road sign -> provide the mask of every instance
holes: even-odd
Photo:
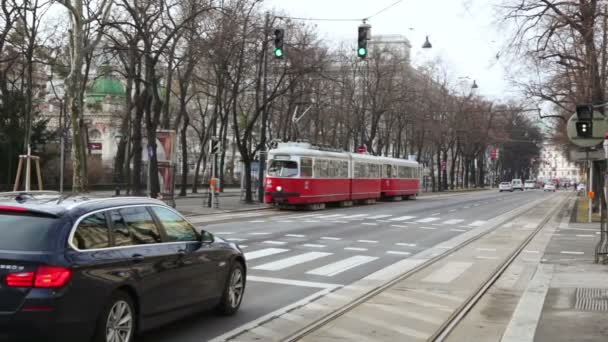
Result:
[[[591,133],[588,137],[581,137],[577,131],[577,123],[580,126],[581,121],[576,113],[573,114],[568,121],[567,126],[567,134],[572,143],[581,147],[593,147],[603,142],[604,136],[608,131],[608,122],[602,114],[596,111],[593,114]]]

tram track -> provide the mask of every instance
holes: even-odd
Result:
[[[398,283],[414,276],[434,265],[440,261],[488,235],[497,230],[514,218],[507,217],[497,222],[489,229],[463,242],[444,253],[432,258],[397,277],[367,292],[345,305],[318,319],[281,340],[286,342],[297,341],[304,338],[353,310]],[[514,261],[526,247],[559,211],[569,198],[565,197],[559,201],[557,205],[545,215],[541,221],[533,230],[508,256],[479,288],[464,301],[436,331],[428,340],[433,341],[444,341],[465,317],[468,313]],[[518,215],[522,216],[536,209],[540,202],[522,211]],[[516,212],[522,208],[515,208],[508,213]]]

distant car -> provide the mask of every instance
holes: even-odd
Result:
[[[546,191],[550,191],[555,192],[556,190],[556,185],[553,183],[546,183],[544,186],[543,190]]]
[[[499,184],[499,191],[501,192],[506,191],[513,192],[513,188],[511,183],[507,182],[503,182]]]
[[[583,193],[586,189],[586,185],[582,183],[580,184],[578,184],[577,189],[577,191],[582,191]]]
[[[204,231],[197,230],[177,211],[160,201],[146,198],[120,198],[90,199],[80,196],[63,196],[59,194],[0,193],[0,338],[7,336],[12,341],[26,337],[28,341],[69,341],[132,342],[136,334],[205,309],[214,307],[221,314],[229,315],[238,311],[245,290],[246,268],[244,255],[238,246]]]
[[[532,190],[536,189],[536,182],[531,180],[526,180],[524,184],[524,188],[527,190]]]
[[[524,191],[524,187],[522,181],[519,179],[513,179],[511,182],[511,183],[513,190],[517,190]]]

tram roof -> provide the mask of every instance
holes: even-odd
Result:
[[[269,151],[269,155],[285,155],[323,157],[327,158],[344,159],[363,160],[380,163],[394,163],[401,165],[413,167],[417,167],[419,164],[415,161],[403,159],[379,156],[375,156],[367,154],[344,152],[335,152],[297,146],[280,146],[277,148]]]

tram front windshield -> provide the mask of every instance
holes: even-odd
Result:
[[[293,161],[273,160],[270,164],[268,171],[268,176],[279,177],[296,177],[298,174],[298,167],[297,162]]]

